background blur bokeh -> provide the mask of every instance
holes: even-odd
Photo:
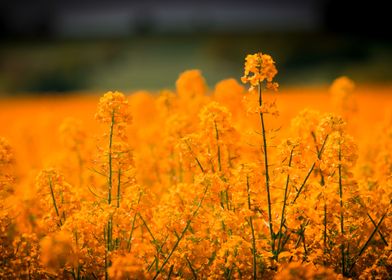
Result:
[[[0,96],[9,96],[30,93],[61,93],[78,91],[99,92],[114,89],[128,91],[140,89],[155,90],[163,88],[172,88],[179,73],[187,69],[199,68],[207,78],[208,84],[212,86],[219,80],[229,77],[239,78],[242,73],[243,58],[248,53],[259,51],[270,53],[277,61],[279,72],[278,79],[282,87],[294,85],[326,85],[339,75],[349,75],[356,83],[375,84],[391,84],[392,46],[388,28],[388,16],[385,1],[365,1],[313,0],[209,1],[205,0],[179,1],[174,0],[162,1],[78,0],[58,1],[49,0],[25,1],[16,0],[0,3]]]

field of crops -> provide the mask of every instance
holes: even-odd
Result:
[[[209,88],[199,70],[190,70],[180,74],[173,91],[167,89],[157,93],[142,91],[133,93],[107,92],[99,98],[92,94],[34,99],[8,99],[0,103],[0,279],[350,279],[391,279],[392,267],[391,203],[392,199],[392,86],[356,86],[348,77],[341,77],[332,82],[330,87],[278,89],[278,78],[275,63],[269,55],[258,53],[246,56],[244,77],[224,80]]]

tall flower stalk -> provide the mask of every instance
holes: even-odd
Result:
[[[254,280],[257,279],[257,271],[256,246],[256,241],[254,227],[253,222],[253,218],[251,215],[249,218],[249,224],[251,228],[252,240],[252,250],[253,260],[252,258],[253,278]],[[251,203],[250,192],[249,179],[249,175],[247,175],[246,182],[247,188],[248,208],[250,211],[251,209]]]
[[[273,230],[272,215],[272,206],[270,186],[270,180],[268,158],[268,151],[266,131],[264,116],[262,90],[265,83],[267,88],[276,90],[279,84],[272,82],[277,72],[275,63],[270,55],[259,53],[246,56],[244,71],[244,75],[241,79],[243,83],[250,83],[251,87],[250,90],[253,90],[256,86],[258,90],[258,103],[259,107],[258,109],[260,118],[263,141],[264,166],[265,174],[265,186],[267,195],[268,219],[268,224],[270,235],[271,251],[275,253],[275,235]]]
[[[342,271],[342,275],[345,276],[345,270],[346,272],[345,263],[346,265],[345,256],[345,250],[344,237],[345,231],[344,233],[344,228],[343,199],[343,194],[342,173],[342,165],[341,160],[342,162],[341,140],[339,142],[339,147],[338,156],[339,162],[338,169],[339,183],[340,213],[340,229],[342,237],[341,246],[341,262],[342,266],[341,267]]]
[[[105,137],[108,142],[107,151],[104,151],[106,159],[104,159],[102,164],[103,168],[102,173],[106,175],[107,179],[107,204],[112,205],[112,197],[113,185],[117,179],[117,201],[116,205],[118,209],[120,205],[121,177],[121,173],[120,171],[123,165],[129,165],[131,156],[127,150],[125,141],[126,139],[126,126],[130,121],[131,117],[128,111],[128,102],[125,96],[119,92],[107,92],[100,100],[98,106],[98,110],[95,117],[100,122],[109,126],[109,134]],[[110,262],[108,258],[108,252],[114,250],[113,241],[113,216],[111,213],[104,231],[105,249],[105,279],[108,279],[108,267],[110,266]],[[114,170],[118,170],[118,176],[114,176]],[[124,154],[128,157],[125,161],[124,159]]]

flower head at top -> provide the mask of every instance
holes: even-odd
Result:
[[[128,101],[122,92],[113,92],[109,91],[102,97],[100,99],[97,112],[95,116],[96,119],[103,123],[109,123],[113,122],[116,124],[125,123],[129,123],[131,120],[131,116],[129,112],[129,106]]]
[[[267,54],[263,54],[259,52],[260,53],[250,54],[245,58],[244,72],[244,76],[240,79],[244,83],[250,83],[251,87],[256,87],[261,85],[266,80],[266,86],[270,89],[277,90],[278,86],[278,83],[274,82],[273,83],[273,79],[278,72],[275,66],[275,63],[271,56]]]

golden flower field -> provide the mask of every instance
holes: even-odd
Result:
[[[374,86],[356,85],[347,76],[331,81],[331,86],[278,89],[276,64],[269,55],[259,53],[246,56],[244,76],[227,79],[209,88],[199,69],[180,73],[174,91],[164,90],[157,93],[142,91],[133,93],[107,92],[99,98],[95,94],[60,97],[9,99],[0,102],[0,264],[0,279],[391,279],[392,269],[391,201],[392,197],[392,86]]]

